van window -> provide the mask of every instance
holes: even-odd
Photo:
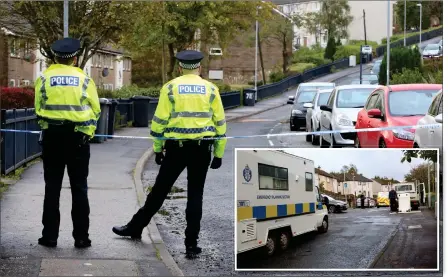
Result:
[[[312,173],[306,172],[305,175],[305,190],[311,192],[313,191],[313,175]]]
[[[399,192],[409,191],[413,191],[413,189],[412,185],[400,185],[396,186],[396,191]]]
[[[258,164],[259,182],[259,190],[289,190],[288,179],[288,169],[279,167],[262,164]]]

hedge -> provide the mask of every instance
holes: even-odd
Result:
[[[390,73],[390,79],[394,74],[401,73],[405,69],[412,69],[417,68],[420,72],[422,71],[421,58],[419,50],[415,49],[408,48],[402,47],[399,47],[391,49],[389,69]],[[387,76],[386,72],[387,62],[384,58],[380,66],[379,79],[379,84],[386,84]]]
[[[404,34],[395,34],[397,35],[393,35],[390,37],[390,41],[391,43],[405,38]],[[433,30],[443,28],[443,26],[437,26],[439,27],[428,28],[430,29],[423,30],[422,34],[424,34]],[[406,33],[406,38],[411,37],[417,35],[421,34],[420,33],[419,31],[416,32]],[[386,45],[387,43],[387,37],[381,40],[381,45]]]
[[[34,101],[35,93],[33,89],[16,87],[12,88],[6,87],[0,87],[0,99],[1,109],[28,108],[34,108]]]

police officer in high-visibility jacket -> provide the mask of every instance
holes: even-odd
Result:
[[[55,42],[51,49],[54,55],[56,64],[51,65],[36,81],[35,90],[35,111],[42,129],[41,137],[42,155],[44,169],[45,193],[42,222],[44,227],[42,233],[42,237],[37,241],[40,245],[51,247],[57,246],[60,221],[59,202],[64,173],[66,165],[70,181],[72,198],[72,215],[74,245],[78,248],[83,248],[91,246],[91,242],[89,238],[89,217],[90,211],[87,190],[87,180],[89,169],[90,150],[89,141],[94,134],[100,113],[100,106],[96,88],[94,81],[79,68],[75,66],[78,52],[80,48],[80,41],[72,38],[65,38]]]
[[[143,207],[137,212],[126,226],[114,227],[112,231],[121,236],[128,236],[139,239],[145,226],[147,226],[154,215],[160,208],[175,182],[184,169],[187,168],[188,180],[188,190],[186,214],[187,226],[185,232],[185,244],[187,254],[198,254],[203,250],[197,245],[202,215],[202,204],[204,185],[209,165],[213,169],[218,169],[221,165],[226,143],[226,124],[224,111],[218,88],[212,83],[203,79],[199,75],[201,70],[200,63],[203,57],[202,53],[191,50],[186,50],[178,53],[176,57],[179,61],[181,76],[170,81],[161,88],[159,102],[151,126],[151,135],[157,138],[165,138],[165,140],[155,139],[153,146],[156,164],[161,165],[159,173]],[[215,157],[211,160],[212,149]],[[205,140],[212,137],[217,140]],[[167,151],[164,156],[162,148]]]

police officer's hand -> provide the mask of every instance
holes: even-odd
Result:
[[[164,158],[163,152],[159,152],[154,154],[156,155],[155,160],[156,164],[161,165],[162,162]]]
[[[216,169],[220,168],[220,167],[222,163],[222,159],[220,158],[214,157],[211,164],[210,168],[212,169]]]

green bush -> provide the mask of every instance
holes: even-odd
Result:
[[[365,41],[363,40],[350,40],[348,43],[348,45],[356,45],[358,46],[365,45]],[[374,41],[367,41],[367,45],[373,46],[371,47],[373,48],[375,47],[378,46],[378,43]]]
[[[423,76],[419,69],[418,68],[410,69],[405,68],[401,73],[394,73],[390,82],[390,84],[404,84],[423,83],[424,81]]]
[[[424,60],[422,68],[423,68],[422,70],[424,74],[437,72],[443,70],[443,60],[441,59],[427,59],[429,60]]]
[[[269,75],[269,80],[273,83],[280,81],[285,78],[285,74],[281,71],[277,70],[272,71]]]
[[[443,84],[443,72],[442,70],[438,70],[440,71],[429,73],[427,73],[423,79],[425,83],[436,84]]]
[[[315,56],[311,56],[309,57],[304,57],[300,59],[299,60],[297,63],[307,63],[314,64],[316,67],[319,66],[331,63],[332,62],[330,59],[326,59],[319,57]]]
[[[113,90],[109,90],[100,88],[97,91],[99,99],[100,98],[114,98],[114,92]]]
[[[350,56],[355,55],[356,57],[356,63],[359,64],[360,62],[360,47],[356,45],[344,45],[338,47],[334,56],[334,60],[338,60],[340,59],[347,58]]]
[[[422,69],[420,53],[418,49],[413,49],[401,47],[391,49],[389,68],[390,78],[394,75],[392,74],[402,73],[405,68],[410,69],[417,68],[421,74]],[[385,85],[387,80],[386,72],[387,62],[384,58],[380,67],[379,78],[379,84]]]
[[[232,91],[232,89],[230,85],[219,81],[210,81],[218,87],[220,93],[223,93]]]
[[[402,33],[400,34],[392,35],[390,38],[390,42],[398,41],[404,38],[404,34]],[[440,26],[436,27],[430,28],[426,30],[421,30],[423,31],[422,34],[424,34],[430,31],[438,29],[443,28],[443,26]],[[417,31],[417,32],[406,33],[406,38],[417,35],[421,34]],[[387,37],[381,40],[381,44],[384,45],[388,44],[387,43]]]
[[[325,59],[329,59],[333,61],[334,61],[335,58],[334,58],[337,48],[336,42],[334,37],[330,37],[328,41],[327,45],[325,49],[324,57]]]
[[[327,60],[324,59],[324,49],[319,46],[313,46],[310,48],[306,47],[302,47],[298,50],[294,52],[292,60],[292,63],[312,63],[318,66],[321,65],[326,64]]]
[[[260,81],[257,81],[257,86],[262,86],[263,85],[263,81],[262,80],[258,80]],[[254,86],[255,84],[255,82],[254,81],[250,81],[249,80],[248,85]]]

